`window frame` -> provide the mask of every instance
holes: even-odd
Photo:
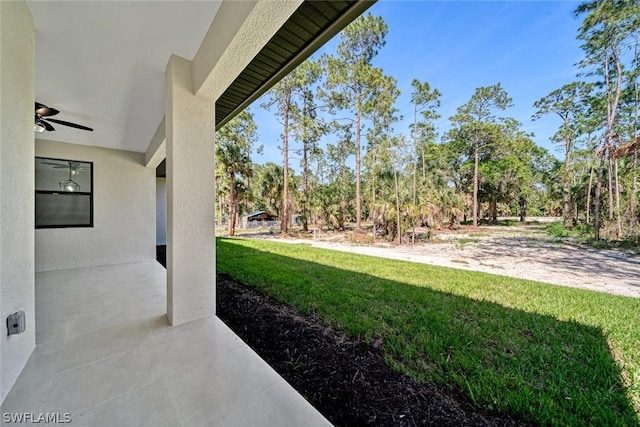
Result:
[[[39,190],[35,189],[34,200],[34,213],[35,229],[49,229],[72,228],[94,228],[94,161],[74,160],[48,157],[36,156],[34,160],[48,160],[64,162],[75,162],[89,165],[89,178],[91,191],[87,192],[85,191],[71,192],[47,190]],[[37,224],[37,199],[39,194],[60,195],[67,197],[89,196],[89,222],[80,224],[62,224],[40,225]],[[37,172],[37,169],[34,173],[34,180]]]

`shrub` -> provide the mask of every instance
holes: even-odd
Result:
[[[571,235],[571,231],[564,226],[562,222],[554,222],[549,224],[545,227],[547,232],[550,236],[560,238],[564,237],[568,237]]]

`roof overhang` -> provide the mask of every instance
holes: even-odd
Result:
[[[305,0],[250,63],[216,101],[216,129],[220,128],[316,51],[346,26],[375,3],[375,1],[315,1]]]
[[[216,97],[215,120],[216,130],[220,128],[264,93],[287,74],[299,65],[340,31],[374,4],[375,0],[324,1],[304,0],[294,11],[263,47],[255,55],[233,81]],[[146,155],[146,164],[151,167],[157,167],[157,176],[162,177],[167,175],[164,160],[164,119],[158,127]]]

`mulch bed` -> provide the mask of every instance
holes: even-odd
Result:
[[[367,343],[347,337],[341,332],[326,326],[314,317],[303,315],[294,309],[239,283],[224,275],[217,274],[217,315],[236,333],[333,424],[337,426],[517,426],[526,424],[505,414],[490,414],[478,411],[463,397],[433,384],[419,382],[388,367],[379,345]]]

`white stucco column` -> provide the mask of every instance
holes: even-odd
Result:
[[[215,314],[215,226],[214,209],[215,187],[214,140],[215,128],[214,101],[206,98],[195,96],[192,87],[191,62],[174,54],[170,59],[166,70],[165,91],[165,105],[167,184],[167,316],[174,326]]]
[[[4,400],[27,361],[35,345],[35,317],[34,234],[35,225],[34,194],[35,190],[33,112],[35,93],[35,29],[28,5],[23,1],[0,2],[0,197],[0,403]],[[25,312],[26,322],[25,332],[7,337],[6,317],[10,314],[21,310]]]

